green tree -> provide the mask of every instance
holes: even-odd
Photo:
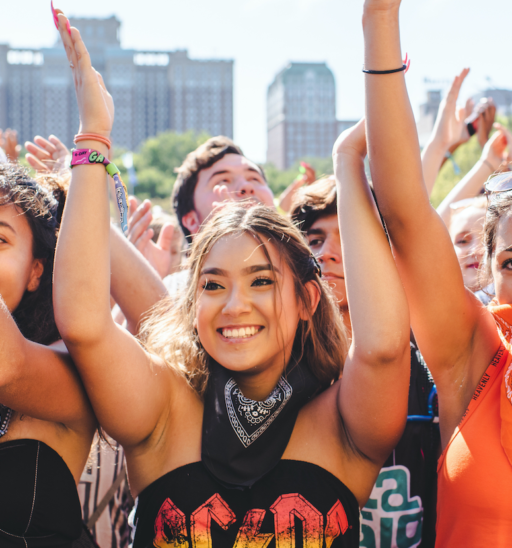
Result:
[[[272,164],[265,164],[262,166],[266,175],[268,183],[274,194],[277,197],[288,187],[299,174],[300,161],[296,161],[294,165],[287,170],[280,170]],[[317,178],[333,174],[333,167],[332,158],[315,158],[310,157],[301,160],[308,163],[315,169]]]
[[[187,155],[210,137],[207,133],[197,133],[190,131],[180,134],[170,131],[158,135],[145,141],[134,155],[133,159],[138,181],[135,190],[135,195],[141,199],[167,199],[171,195],[176,176],[175,169],[180,166]],[[122,176],[127,183],[127,173],[122,161],[122,154],[127,151],[118,149],[114,151],[114,161],[120,169]]]

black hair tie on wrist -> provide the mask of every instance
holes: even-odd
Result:
[[[397,73],[399,72],[406,71],[409,65],[404,63],[401,68],[389,70],[380,71],[376,70],[367,70],[363,68],[362,72],[367,74],[380,75]]]

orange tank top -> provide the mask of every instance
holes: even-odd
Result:
[[[496,320],[503,344],[484,374],[461,421],[439,460],[438,469],[437,535],[436,548],[478,548],[482,547],[507,548],[512,546],[512,387],[512,356],[511,352],[512,330],[512,306],[489,307]]]

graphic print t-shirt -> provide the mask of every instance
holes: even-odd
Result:
[[[435,543],[437,476],[436,470],[440,444],[438,425],[432,420],[414,420],[414,417],[437,416],[437,399],[429,410],[429,397],[434,386],[433,380],[421,355],[415,345],[411,342],[411,377],[408,408],[408,414],[413,419],[408,421],[401,439],[381,470],[369,500],[361,512],[361,531],[360,546],[367,548],[397,548],[408,547],[433,548]]]
[[[219,484],[200,461],[181,467],[159,478],[139,495],[134,520],[135,530],[133,548],[193,548],[281,548],[286,547],[329,548],[357,548],[359,536],[359,508],[355,497],[345,485],[327,471],[313,464],[297,461],[281,460],[273,470],[249,489],[229,489]]]

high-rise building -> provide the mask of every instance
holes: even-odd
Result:
[[[123,49],[119,40],[120,21],[113,16],[105,19],[91,18],[70,18],[71,25],[78,28],[89,50],[93,65],[102,75],[115,103],[115,119],[112,137],[115,146],[134,149],[147,138],[168,130],[183,132],[188,130],[205,131],[213,135],[222,134],[232,138],[233,132],[233,60],[194,60],[189,58],[186,50],[170,51],[142,51]],[[0,45],[0,128],[10,127],[17,130],[21,141],[32,140],[35,135],[47,136],[53,133],[69,145],[78,130],[78,113],[72,76],[61,40],[53,48],[31,49],[13,49],[6,45]]]
[[[333,145],[337,136],[338,124],[336,117],[336,93],[334,75],[325,63],[291,63],[278,74],[267,91],[267,129],[268,139],[267,160],[280,169],[286,169],[299,159],[309,157],[327,157],[331,155]]]

